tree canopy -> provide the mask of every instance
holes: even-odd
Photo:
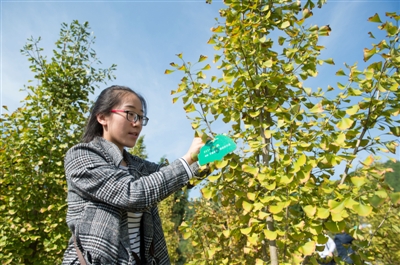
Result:
[[[362,218],[375,217],[387,222],[385,215],[399,205],[400,194],[394,192],[384,181],[385,171],[374,164],[382,153],[395,153],[400,133],[398,114],[400,110],[399,73],[400,62],[398,14],[388,12],[386,22],[377,14],[371,14],[369,21],[378,25],[378,29],[385,32],[386,38],[364,49],[364,61],[370,64],[359,70],[357,64],[347,64],[336,72],[339,82],[326,88],[304,87],[304,81],[318,76],[320,64],[334,65],[334,58],[320,58],[324,47],[319,44],[320,37],[330,35],[330,25],[310,25],[306,22],[326,1],[230,1],[226,0],[208,43],[217,51],[213,56],[201,55],[196,63],[185,62],[183,54],[178,54],[179,63],[171,63],[172,69],[165,70],[167,74],[178,70],[183,76],[181,82],[173,92],[175,102],[181,99],[184,104],[184,109],[192,120],[192,126],[199,134],[215,135],[215,124],[225,123],[229,130],[224,132],[240,146],[236,152],[210,165],[215,171],[202,191],[203,199],[199,200],[194,217],[181,226],[182,231],[196,248],[189,264],[254,264],[287,264],[318,263],[313,255],[317,245],[326,242],[323,231],[334,234],[344,230],[356,237],[354,260],[358,264],[382,260],[381,248],[371,243],[371,239],[353,228]],[[357,176],[351,174],[360,158],[362,166]],[[213,76],[205,76],[212,69]],[[340,163],[345,166],[338,172]],[[382,227],[376,226],[373,230],[378,231]]]
[[[96,38],[89,32],[90,28],[87,22],[80,24],[77,20],[69,24],[61,24],[60,37],[56,42],[52,57],[48,59],[43,54],[43,50],[40,46],[40,39],[30,38],[20,53],[28,57],[35,80],[27,81],[34,84],[23,87],[28,95],[22,102],[22,106],[10,114],[5,114],[1,117],[0,130],[2,130],[0,155],[1,159],[0,198],[0,260],[2,264],[51,264],[60,263],[70,235],[65,219],[66,215],[66,196],[67,188],[64,174],[63,159],[66,152],[73,145],[79,142],[89,108],[89,96],[98,85],[114,78],[112,74],[115,64],[108,69],[94,68],[100,63],[92,46]]]

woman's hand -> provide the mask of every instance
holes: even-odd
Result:
[[[183,157],[187,162],[190,165],[198,160],[197,157],[198,153],[199,155],[200,149],[203,145],[204,147],[204,143],[200,137],[195,137],[197,138],[194,138],[190,147],[188,151]]]

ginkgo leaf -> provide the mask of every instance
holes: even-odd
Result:
[[[342,212],[331,212],[331,217],[333,221],[338,222],[343,220]]]
[[[309,241],[299,248],[299,251],[306,256],[313,254],[315,252],[316,244],[314,241]]]
[[[327,219],[329,217],[330,213],[329,209],[325,208],[322,208],[318,207],[317,210],[317,217],[321,219]]]
[[[210,199],[212,196],[212,190],[210,188],[206,187],[205,187],[201,189],[202,196],[206,199]]]
[[[257,175],[259,169],[255,167],[253,167],[246,165],[242,165],[242,170],[245,172],[249,173],[253,175]]]
[[[250,212],[253,208],[253,204],[251,203],[246,202],[248,201],[243,201],[242,206],[245,211]]]
[[[269,207],[269,211],[274,214],[278,214],[278,213],[282,212],[283,208],[283,205],[270,205]]]
[[[362,216],[366,216],[370,215],[370,212],[371,214],[373,208],[371,206],[362,204],[363,203],[359,203],[359,204],[353,206],[353,208],[357,213],[358,215]]]
[[[328,203],[328,205],[330,208],[331,213],[340,213],[345,208],[345,204],[342,202],[337,202],[333,200],[329,200]]]
[[[268,240],[275,240],[277,237],[277,232],[275,231],[265,230],[263,231],[265,236]]]
[[[345,130],[351,127],[352,126],[354,121],[348,118],[343,118],[335,125],[341,130]]]
[[[313,113],[320,113],[324,111],[322,107],[322,104],[320,103],[316,103],[318,104],[315,104],[313,108],[310,109],[310,112]]]
[[[381,21],[379,16],[376,12],[375,15],[369,18],[368,21],[372,22],[381,23],[383,22]]]
[[[351,182],[358,188],[362,187],[366,182],[366,178],[364,177],[351,177]]]
[[[247,235],[251,233],[252,229],[252,227],[248,227],[246,228],[240,229],[241,233],[245,235]]]
[[[202,55],[200,55],[198,62],[201,62],[207,59],[209,57]]]
[[[303,208],[303,209],[307,216],[311,218],[315,215],[317,208],[316,206],[308,205],[304,207]]]
[[[356,114],[359,110],[360,109],[358,104],[354,105],[346,110],[346,112],[348,115],[352,115]]]

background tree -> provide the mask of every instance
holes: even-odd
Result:
[[[181,98],[186,112],[192,114],[193,128],[213,136],[211,124],[225,123],[231,129],[227,133],[239,146],[238,151],[213,164],[215,172],[202,192],[205,200],[199,203],[193,222],[187,220],[181,228],[186,238],[191,238],[195,252],[189,264],[241,264],[245,263],[268,264],[301,264],[314,252],[317,243],[325,243],[324,230],[332,234],[345,230],[356,238],[354,262],[359,265],[364,260],[375,261],[380,259],[380,253],[370,244],[371,240],[356,232],[353,223],[363,217],[378,216],[381,210],[394,208],[399,202],[400,196],[385,184],[382,171],[375,163],[379,151],[395,153],[400,133],[398,114],[400,110],[399,91],[399,27],[392,23],[398,23],[399,14],[387,13],[388,21],[383,23],[377,14],[370,16],[369,21],[380,24],[378,28],[387,34],[385,39],[364,50],[364,61],[376,60],[363,69],[358,69],[356,64],[338,70],[336,74],[340,80],[335,88],[329,85],[326,89],[304,87],[304,80],[318,76],[317,65],[334,64],[333,58],[320,59],[320,54],[324,47],[318,44],[320,36],[329,36],[330,26],[305,25],[316,3],[309,0],[303,4],[299,1],[227,1],[225,9],[220,10],[221,20],[211,29],[214,33],[209,42],[217,51],[212,60],[221,74],[206,78],[205,71],[212,68],[210,64],[206,64],[207,56],[201,55],[197,65],[183,60],[182,54],[177,55],[183,63],[170,63],[176,69],[165,72],[184,71],[184,77],[173,94],[178,94],[174,102]],[[357,176],[349,176],[360,157],[362,166]],[[338,164],[345,164],[344,168],[338,173]],[[317,264],[314,257],[310,257],[309,262]],[[319,8],[326,1],[317,2]],[[340,177],[337,182],[332,177]]]
[[[389,184],[394,190],[394,191],[399,192],[400,190],[400,161],[396,161],[396,162],[389,160],[383,164],[384,169],[385,168],[391,169],[391,170],[385,173],[385,182]]]
[[[36,39],[30,38],[21,51],[22,54],[27,56],[34,74],[35,85],[29,85],[24,88],[28,95],[22,102],[22,106],[10,114],[4,114],[1,118],[0,130],[2,130],[0,155],[1,159],[0,198],[0,264],[51,264],[60,263],[70,235],[65,219],[66,213],[66,194],[67,190],[63,164],[64,155],[71,146],[79,142],[89,105],[89,94],[94,92],[96,86],[115,77],[111,75],[115,65],[107,69],[97,69],[93,66],[100,64],[95,51],[91,48],[94,43],[95,37],[89,33],[90,28],[88,23],[81,24],[74,20],[70,25],[62,23],[59,38],[53,51],[53,56],[49,59],[43,55],[44,51],[39,45],[40,38]]]

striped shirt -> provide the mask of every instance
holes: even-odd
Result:
[[[130,243],[131,250],[140,256],[140,224],[143,213],[139,212],[129,212],[127,213],[128,217],[128,227]],[[193,176],[193,174],[189,166],[186,161],[182,158],[179,159],[182,163],[189,176],[190,180]],[[124,170],[128,170],[128,167],[122,166],[124,165],[120,165],[120,168]]]

